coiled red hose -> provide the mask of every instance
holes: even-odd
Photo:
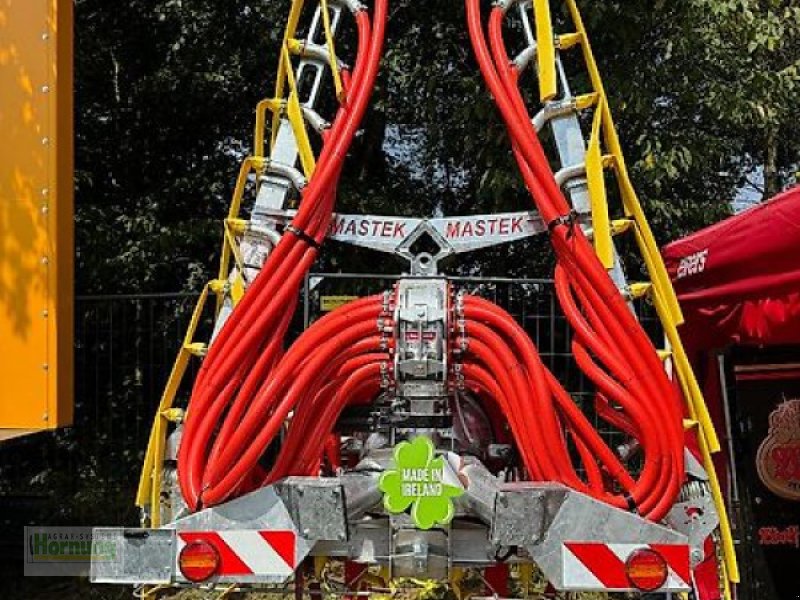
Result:
[[[387,0],[376,0],[372,20],[365,9],[355,13],[358,39],[356,60],[352,75],[344,77],[348,84],[346,99],[326,135],[314,174],[302,192],[299,212],[211,346],[193,388],[178,455],[178,473],[182,494],[191,509],[217,504],[241,492],[248,479],[261,475],[258,459],[280,432],[285,419],[295,406],[319,392],[323,376],[341,362],[357,356],[352,348],[364,348],[358,342],[375,334],[380,305],[376,299],[353,304],[316,323],[281,358],[284,337],[297,302],[297,290],[316,257],[317,246],[326,236],[334,206],[336,185],[346,155],[367,106],[374,84],[382,51],[387,13]],[[282,455],[296,450],[297,436],[288,436]],[[351,376],[362,382],[366,371],[348,374],[345,384]],[[275,468],[263,477],[271,481]]]
[[[550,224],[552,243],[557,256],[556,293],[575,335],[572,348],[578,365],[596,386],[601,415],[621,415],[613,421],[639,440],[643,453],[643,469],[636,480],[607,446],[556,379],[543,366],[534,346],[508,315],[490,303],[469,297],[465,303],[469,350],[466,359],[467,375],[503,395],[514,435],[526,467],[532,479],[560,481],[619,507],[633,508],[654,521],[662,518],[673,504],[684,477],[682,415],[680,400],[668,379],[656,351],[594,253],[590,243],[569,218],[569,206],[552,173],[517,85],[518,73],[506,51],[502,36],[503,8],[495,5],[488,19],[488,40],[481,21],[480,0],[466,0],[469,31],[475,55],[510,135],[513,151],[526,185],[543,219]],[[566,436],[572,438],[586,473],[586,483],[579,477],[569,455]]]
[[[570,209],[552,174],[516,84],[518,75],[508,59],[502,39],[502,9],[494,9],[489,20],[490,50],[483,31],[478,0],[466,0],[470,34],[480,67],[508,128],[514,153],[526,184],[543,218],[552,225],[552,239],[558,261],[555,278],[558,297],[575,334],[573,349],[577,363],[597,388],[598,414],[639,441],[644,457],[643,469],[635,478],[607,445],[561,385],[545,367],[532,341],[507,313],[487,300],[468,296],[463,303],[464,333],[453,346],[467,348],[461,359],[465,382],[506,416],[529,479],[559,481],[620,508],[634,508],[650,519],[660,519],[672,504],[683,479],[683,454],[680,404],[653,347],[581,232],[563,219]],[[390,359],[390,350],[379,334],[379,319],[383,328],[392,327],[381,296],[355,301],[317,321],[283,354],[283,340],[296,305],[298,287],[317,255],[316,244],[325,238],[335,200],[335,189],[344,158],[365,110],[376,77],[385,31],[387,0],[376,0],[372,23],[365,10],[357,13],[358,51],[354,72],[346,76],[347,99],[325,137],[317,168],[305,191],[296,217],[212,345],[195,383],[178,456],[180,489],[191,509],[214,505],[290,474],[315,474],[339,414],[351,402],[370,402],[380,391],[380,373]],[[259,463],[264,451],[283,433],[283,438],[275,464],[265,470]],[[569,449],[572,442],[585,475],[577,468]]]

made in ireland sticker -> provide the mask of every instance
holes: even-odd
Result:
[[[411,507],[410,516],[416,527],[426,530],[438,525],[446,525],[453,519],[454,511],[452,499],[461,495],[463,491],[456,476],[444,458],[435,456],[435,447],[430,439],[421,436],[415,438],[410,442],[403,441],[394,448],[394,468],[384,471],[379,482],[379,488],[384,494],[384,506],[388,512],[395,514],[403,513]]]

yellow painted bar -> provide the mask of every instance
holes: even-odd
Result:
[[[591,205],[592,217],[593,239],[596,254],[607,271],[614,267],[614,258],[609,213],[604,176],[603,154],[601,149],[600,136],[602,117],[602,107],[604,102],[600,100],[593,119],[592,129],[586,155],[586,164],[587,182]]]
[[[653,300],[659,303],[663,310],[659,312],[664,331],[672,346],[679,378],[686,383],[686,400],[693,407],[710,447],[712,453],[720,452],[720,444],[701,390],[694,374],[677,330],[678,325],[674,320],[660,288],[653,282],[654,289]],[[640,240],[641,234],[637,225],[634,231],[642,249],[642,254],[646,265],[651,273],[650,266],[655,260]]]
[[[244,270],[244,262],[239,248],[228,220],[226,220],[223,225],[224,233],[224,239],[228,246],[230,252],[234,259],[234,263],[236,267],[240,272]]]
[[[611,231],[613,236],[619,235],[626,232],[630,229],[634,222],[630,219],[616,219],[611,222]]]
[[[650,293],[653,287],[651,282],[637,282],[629,284],[629,288],[630,296],[635,299],[641,298]]]
[[[279,98],[271,98],[265,99],[259,102],[256,107],[256,112],[253,155],[260,158],[264,156],[264,148],[266,120],[266,111],[271,111],[274,115],[278,114],[283,101]]]
[[[649,258],[648,270],[653,281],[659,292],[666,300],[674,322],[678,325],[682,324],[684,320],[682,311],[679,304],[653,235],[629,178],[624,163],[620,162],[620,167],[624,172],[618,179],[621,194],[626,213],[636,221],[640,235],[638,239],[640,249],[645,258]]]
[[[167,427],[167,411],[171,408],[192,354],[189,349],[192,344],[211,287],[210,283],[205,286],[195,307],[181,348],[176,359],[159,403],[148,443],[136,497],[136,505],[140,507],[150,506],[151,520],[149,526],[155,528],[160,526],[160,501],[161,475],[163,468],[164,449]]]
[[[579,33],[568,33],[566,34],[562,34],[558,36],[558,45],[559,49],[563,50],[567,50],[583,42],[583,36]]]
[[[246,220],[238,218],[234,218],[232,219],[226,219],[225,222],[234,235],[243,235],[247,231],[249,223]]]
[[[197,355],[199,347],[206,345],[194,343],[194,336],[209,293],[216,294],[216,310],[218,314],[225,296],[225,289],[230,271],[231,255],[237,261],[241,262],[235,244],[230,243],[229,237],[237,223],[242,201],[249,175],[262,169],[264,160],[259,157],[248,157],[242,162],[233,194],[227,217],[223,224],[224,231],[218,279],[210,281],[205,287],[195,307],[181,348],[178,354],[164,390],[153,422],[143,465],[136,497],[137,506],[143,507],[149,504],[151,508],[151,527],[158,527],[160,520],[159,499],[164,447],[169,411],[172,407],[178,389],[188,366],[191,356]],[[238,302],[243,293],[244,285],[238,277],[231,291],[234,302]]]
[[[227,255],[233,257],[236,268],[236,272],[230,287],[230,297],[235,307],[238,304],[245,292],[245,282],[243,278],[243,274],[245,267],[243,259],[231,224],[232,220],[226,219],[224,222],[224,244],[227,248]],[[217,298],[222,298],[222,295]]]
[[[704,464],[709,477],[709,485],[720,520],[720,535],[722,546],[723,563],[719,566],[725,574],[726,597],[730,599],[730,589],[727,581],[735,583],[740,582],[740,575],[730,523],[718,478],[712,462],[711,453],[705,438],[702,434],[697,437]]]
[[[287,70],[287,81],[289,85],[290,91],[287,103],[287,116],[291,124],[298,150],[298,152],[305,176],[309,179],[315,170],[315,158],[310,144],[300,103],[294,74],[291,70]],[[283,52],[285,56],[285,60],[289,61],[289,49],[285,45]]]
[[[248,157],[242,162],[233,194],[227,217],[227,222],[238,218],[248,178],[252,171],[257,173],[263,169],[263,165],[264,159],[259,157]],[[230,263],[231,251],[225,236],[223,234],[220,263],[218,274],[218,280],[225,282],[230,271]],[[218,315],[224,300],[224,293],[218,293],[216,300],[216,313]]]
[[[642,235],[641,241],[649,250],[650,254],[656,257],[649,275],[666,300],[676,324],[681,324],[683,320],[682,313],[659,252],[654,237],[644,214],[628,173],[621,147],[608,103],[603,102],[603,126],[606,146],[617,160],[616,168],[620,187],[627,214],[636,220]],[[577,31],[582,36],[584,41],[581,45],[587,69],[595,92],[605,100],[606,96],[600,74],[594,58],[582,19],[575,0],[566,0],[570,14]]]
[[[711,457],[711,453],[719,451],[719,442],[702,395],[677,331],[677,326],[683,323],[683,316],[676,296],[656,243],[629,176],[611,112],[607,102],[602,80],[591,49],[583,22],[575,0],[565,0],[577,32],[582,36],[582,47],[584,58],[594,91],[600,96],[602,105],[602,123],[606,146],[615,159],[615,168],[626,215],[634,220],[636,240],[653,284],[653,299],[666,334],[672,348],[678,379],[683,390],[690,416],[699,422],[698,438],[704,466],[707,472],[715,506],[719,514],[723,559],[725,564],[719,565],[726,577],[724,593],[726,600],[730,600],[730,587],[727,581],[738,582],[739,574],[730,526],[724,501]]]
[[[545,102],[551,100],[557,95],[557,84],[555,62],[555,43],[549,0],[534,0],[533,6],[536,25],[537,47],[537,58],[539,75],[540,101]]]
[[[332,73],[336,96],[340,103],[343,99],[343,87],[339,70],[329,13],[327,0],[320,0],[320,6],[322,14],[323,23],[329,56],[329,65]]]
[[[711,456],[712,448],[706,431],[711,431],[716,441],[716,434],[705,404],[674,324],[670,321],[671,315],[663,299],[654,293],[652,299],[664,326],[664,330],[673,351],[673,358],[678,374],[679,382],[686,398],[691,419],[698,421],[699,425],[697,437],[703,465],[709,478],[709,485],[720,522],[720,531],[727,578],[733,582],[739,582],[739,573],[732,533],[726,506],[714,465]]]
[[[71,424],[73,416],[73,142],[72,47],[73,0],[22,0],[0,3],[0,178],[0,358],[0,381],[4,382],[0,399],[0,439]]]
[[[162,412],[171,407],[178,387],[188,365],[190,354],[181,349],[174,364],[161,398],[151,431],[140,478],[136,499],[136,505],[142,507],[150,503],[153,511],[153,520],[157,519],[155,513],[158,509],[158,492],[159,488],[153,485],[156,468],[160,469],[163,462],[163,453],[157,452],[162,445],[158,440],[165,435]],[[159,525],[151,522],[151,526],[156,527]]]
[[[584,110],[592,107],[596,105],[600,99],[600,95],[594,92],[586,94],[578,95],[575,99],[575,105],[577,110]]]
[[[306,0],[293,0],[283,39],[281,48],[285,48],[290,40],[294,37],[304,4]],[[284,86],[286,82],[286,73],[292,68],[292,64],[288,57],[281,51],[279,58],[278,73],[277,72],[274,98],[283,98],[284,92]],[[277,112],[273,114],[271,137],[271,145],[274,145],[280,124],[280,116]]]

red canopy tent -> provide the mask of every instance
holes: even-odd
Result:
[[[701,351],[724,347],[732,343],[752,345],[770,345],[800,343],[800,186],[793,188],[758,206],[670,244],[662,252],[686,318],[680,334],[690,350]]]
[[[733,343],[752,345],[800,344],[800,185],[758,206],[670,244],[662,252],[686,318],[681,334],[690,350],[706,350],[723,347]]]
[[[663,255],[685,316],[680,332],[701,384],[714,424],[723,443],[721,452],[714,457],[717,473],[728,495],[734,488],[731,432],[735,429],[725,395],[726,379],[723,364],[718,358],[720,351],[731,346],[751,348],[760,355],[772,346],[800,345],[800,185],[758,206],[670,244],[663,249]],[[796,380],[800,378],[800,370],[794,368],[785,374]]]
[[[800,343],[800,185],[758,206],[669,244],[661,251],[685,316],[680,333],[697,373],[718,432],[724,438],[727,427],[722,399],[722,383],[715,356],[717,351],[734,344],[758,347]],[[721,479],[727,482],[728,447],[717,458]]]

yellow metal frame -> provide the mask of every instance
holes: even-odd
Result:
[[[575,31],[555,37],[552,29],[549,8],[547,0],[533,2],[536,21],[540,95],[544,101],[555,96],[554,83],[555,57],[551,55],[546,41],[557,39],[561,51],[580,46],[593,91],[576,98],[576,109],[581,110],[593,109],[594,113],[586,160],[586,168],[593,222],[593,240],[598,257],[607,269],[613,268],[612,236],[632,230],[652,282],[640,285],[631,285],[631,293],[646,294],[653,300],[671,350],[660,353],[663,358],[671,358],[686,402],[690,426],[696,426],[703,465],[708,474],[709,484],[720,521],[720,534],[723,559],[719,567],[724,574],[724,591],[726,599],[730,598],[730,582],[739,582],[739,573],[727,511],[711,456],[720,450],[720,444],[701,391],[676,328],[683,323],[683,316],[656,242],[645,216],[629,175],[600,74],[592,52],[584,24],[575,0],[565,0]],[[612,172],[616,178],[624,212],[624,219],[611,220],[608,203],[605,179],[606,170]]]
[[[251,176],[255,177],[256,187],[270,160],[265,154],[267,112],[272,112],[270,153],[283,116],[288,120],[297,143],[300,161],[305,177],[310,178],[313,174],[316,161],[300,103],[292,57],[303,53],[302,43],[294,38],[305,0],[294,0],[279,55],[279,65],[274,97],[261,100],[256,107],[253,155],[242,161],[227,215],[223,222],[223,235],[218,277],[206,284],[195,307],[183,341],[161,397],[152,427],[144,460],[136,497],[136,506],[150,508],[149,521],[145,525],[155,528],[161,525],[160,496],[167,431],[170,422],[180,422],[184,417],[183,411],[173,407],[177,393],[192,357],[203,357],[207,351],[206,344],[195,340],[198,326],[210,294],[216,297],[214,314],[218,315],[226,298],[230,298],[235,307],[245,292],[245,282],[242,276],[245,267],[237,239],[247,231],[248,222],[240,218],[242,203]],[[332,69],[335,73],[335,80],[340,81],[340,73],[334,67],[338,64],[333,43],[329,15],[325,26]],[[325,14],[327,10],[326,0],[319,0]]]
[[[555,47],[550,6],[549,0],[534,0],[533,7],[536,25],[537,57],[539,79],[540,101],[545,102],[554,98],[557,93],[557,83],[555,59]]]
[[[341,77],[338,66],[338,62],[335,47],[327,0],[320,0],[320,5],[322,14],[323,24],[327,47],[329,55],[329,65],[333,78],[336,97],[340,102],[344,102],[344,92]]]

